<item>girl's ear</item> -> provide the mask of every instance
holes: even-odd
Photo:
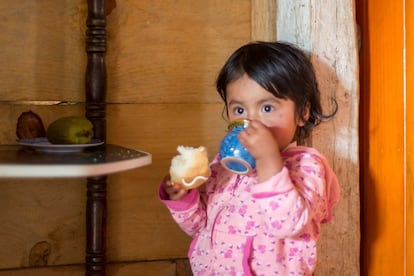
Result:
[[[298,121],[297,123],[299,127],[303,127],[308,120],[310,116],[310,103],[308,102],[305,106],[305,107],[302,111],[302,112],[301,116],[298,116]]]

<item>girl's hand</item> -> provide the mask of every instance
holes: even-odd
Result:
[[[273,158],[274,156],[279,154],[279,147],[276,140],[269,129],[265,125],[258,121],[250,121],[248,127],[239,133],[238,137],[239,141],[243,144],[256,160],[260,159]]]
[[[265,125],[258,121],[250,121],[249,126],[245,130],[240,132],[238,136],[239,141],[243,144],[256,160],[256,168],[260,181],[264,181],[280,171],[282,169],[283,165],[278,144],[277,141],[271,132]]]
[[[163,183],[163,188],[168,195],[170,200],[179,200],[185,196],[188,192],[188,191],[182,188],[181,185],[172,183],[169,176],[166,176],[164,179]]]

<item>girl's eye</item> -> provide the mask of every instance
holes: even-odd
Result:
[[[262,107],[262,111],[266,113],[268,113],[274,110],[274,107],[270,105],[266,105]]]
[[[244,108],[240,107],[236,107],[235,109],[234,107],[234,114],[237,115],[242,115],[244,112]]]

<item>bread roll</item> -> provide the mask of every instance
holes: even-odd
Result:
[[[179,155],[174,156],[171,161],[170,172],[170,177],[172,182],[181,185],[185,189],[193,189],[205,183],[210,175],[210,171],[208,157],[206,148],[202,146],[196,148],[185,146],[178,146],[177,149]]]

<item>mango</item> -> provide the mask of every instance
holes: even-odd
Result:
[[[62,117],[54,121],[47,127],[46,136],[49,142],[53,144],[85,144],[90,143],[93,137],[93,126],[91,122],[85,117],[79,116],[68,116]]]

